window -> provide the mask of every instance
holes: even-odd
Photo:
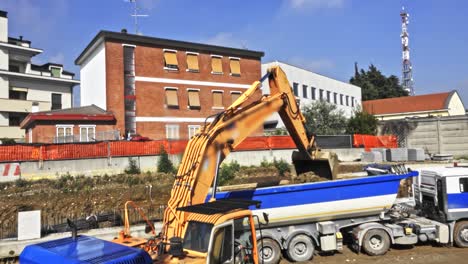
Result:
[[[57,77],[57,78],[61,77],[61,68],[59,67],[51,67],[50,69],[51,73],[52,78],[53,77]]]
[[[9,67],[9,71],[12,72],[20,72],[20,68],[19,65],[14,65],[10,64]]]
[[[223,92],[221,91],[213,91],[213,108],[224,108],[223,101]]]
[[[343,96],[344,95],[340,94],[340,105],[343,105]]]
[[[329,91],[327,91],[327,102],[329,102],[330,104],[331,100],[331,92]]]
[[[293,92],[295,96],[298,96],[298,83],[293,83]]]
[[[27,94],[28,90],[27,88],[11,87],[9,91],[9,99],[26,100],[27,100]]]
[[[86,126],[80,126],[80,142],[86,142],[95,141],[95,125],[90,125]]]
[[[354,107],[355,106],[354,103],[354,97],[351,97],[351,106]]]
[[[241,96],[241,92],[231,92],[231,104],[233,103]]]
[[[210,263],[232,263],[233,251],[233,230],[232,225],[228,225],[220,228],[215,231],[212,243],[212,247],[210,255]]]
[[[177,89],[175,88],[166,88],[165,91],[165,102],[167,106],[168,107],[173,108],[177,108],[179,107],[178,100]]]
[[[73,125],[57,125],[56,130],[56,138],[55,143],[60,143],[73,142]]]
[[[212,73],[215,74],[223,74],[222,63],[222,58],[223,57],[219,56],[212,55]]]
[[[188,105],[190,109],[200,109],[201,105],[200,107],[199,90],[200,89],[188,89]]]
[[[189,139],[193,137],[200,128],[200,125],[188,125],[188,137]]]
[[[189,221],[188,225],[186,229],[185,234],[183,241],[183,248],[200,252],[208,252],[208,248],[210,239],[211,232],[213,228],[213,224],[204,223],[200,222],[193,221]]]
[[[251,225],[249,217],[243,217],[245,218],[234,219],[234,239],[235,243],[239,243],[242,249],[238,250],[237,244],[236,247],[234,259],[236,264],[239,263],[254,263],[253,258],[253,237],[250,224]],[[241,257],[245,254],[244,258]]]
[[[303,96],[304,98],[308,98],[307,91],[308,86],[306,85],[304,85],[302,86],[303,90]]]
[[[333,100],[334,104],[337,104],[337,93],[333,93],[333,97],[334,99]]]
[[[166,125],[166,138],[169,139],[179,139],[179,125]]]
[[[311,87],[311,96],[312,100],[316,100],[316,88],[315,87]]]
[[[52,107],[51,105],[51,110],[62,109],[62,94],[52,93],[51,99]]]
[[[323,100],[324,98],[324,90],[320,89],[319,90],[319,100]]]
[[[199,72],[199,65],[198,58],[198,54],[194,53],[187,53],[187,71],[194,72]]]
[[[230,64],[231,76],[240,76],[240,59],[238,58],[230,58]]]
[[[33,131],[32,128],[29,128],[27,134],[28,132],[28,143],[33,143],[33,133],[32,135]]]
[[[466,177],[464,178],[459,178],[460,191],[461,193],[465,193],[468,192],[468,178]]]
[[[9,126],[16,126],[16,127],[20,126],[21,122],[26,118],[27,114],[28,113],[19,113],[11,112],[8,114],[9,118]]]
[[[346,96],[346,106],[349,106],[349,96]]]
[[[164,57],[165,69],[172,70],[178,70],[179,68],[178,69],[177,53],[175,50],[164,50]]]

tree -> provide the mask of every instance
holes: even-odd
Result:
[[[341,134],[345,131],[346,127],[346,119],[343,110],[338,110],[336,105],[329,103],[325,101],[321,100],[322,101],[315,101],[310,104],[303,107],[302,112],[306,120],[306,130],[309,135],[315,134],[322,135],[334,135]]]
[[[158,163],[158,172],[169,173],[174,173],[175,171],[175,167],[174,167],[172,162],[169,158],[168,154],[163,145],[162,147],[161,145],[160,156]]]
[[[380,72],[372,63],[366,72],[362,69],[358,70],[357,62],[355,64],[355,72],[354,77],[350,78],[350,83],[357,86],[361,87],[363,101],[369,100],[389,98],[405,96],[408,96],[408,92],[404,90],[400,84],[397,76],[393,75],[387,77]]]
[[[377,118],[371,114],[368,113],[360,108],[359,108],[354,111],[354,115],[349,119],[347,124],[346,133],[351,134],[366,134],[375,135],[377,134],[377,130],[378,122]]]

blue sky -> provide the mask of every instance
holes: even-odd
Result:
[[[403,4],[410,14],[410,44],[416,93],[421,94],[457,89],[468,108],[468,15],[468,1],[458,0],[437,1],[433,0],[415,0],[411,1],[395,0],[294,0],[262,1],[219,1],[139,0],[140,12],[150,17],[140,19],[140,30],[144,35],[252,49],[265,52],[264,62],[278,60],[288,62],[346,82],[353,74],[355,60],[361,68],[373,63],[387,75],[394,74],[400,77],[401,67],[400,20],[399,13]],[[0,9],[9,12],[9,35],[15,37],[22,35],[35,47],[44,49],[44,53],[34,59],[35,63],[55,62],[64,64],[66,69],[73,71],[79,76],[79,68],[74,65],[74,60],[100,29],[120,31],[123,27],[134,33],[131,5],[123,0],[82,0],[78,1],[56,0],[0,0]]]

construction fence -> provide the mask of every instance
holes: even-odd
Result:
[[[47,144],[20,144],[0,146],[0,162],[27,161],[63,160],[93,158],[103,158],[133,156],[147,156],[160,154],[163,149],[169,154],[182,154],[186,147],[188,140],[155,140],[153,141],[112,141],[81,143]],[[260,137],[251,137],[247,138],[233,150],[237,151],[269,150],[280,149],[295,149],[296,145],[290,136],[264,136]],[[354,147],[363,147],[367,148],[378,147],[386,147],[388,148],[397,147],[396,136],[384,136],[354,135],[353,143]],[[322,148],[351,148],[351,135],[339,135],[337,136],[317,136],[317,141]],[[342,144],[336,145],[336,142],[342,142]]]

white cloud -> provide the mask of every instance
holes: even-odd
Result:
[[[54,55],[49,58],[49,62],[53,63],[64,64],[65,60],[65,57],[63,53],[61,52],[58,53]]]
[[[334,62],[329,59],[309,59],[301,57],[293,57],[287,60],[286,61],[286,62],[299,67],[315,72],[321,72],[330,70],[334,68],[335,66]]]
[[[231,47],[240,48],[247,48],[247,41],[244,40],[236,37],[231,33],[229,32],[220,32],[218,33],[212,37],[205,39],[199,41],[199,42],[214,45]]]
[[[313,9],[330,8],[340,8],[344,7],[345,1],[346,0],[285,0],[286,6],[292,9],[297,10],[309,10]]]

